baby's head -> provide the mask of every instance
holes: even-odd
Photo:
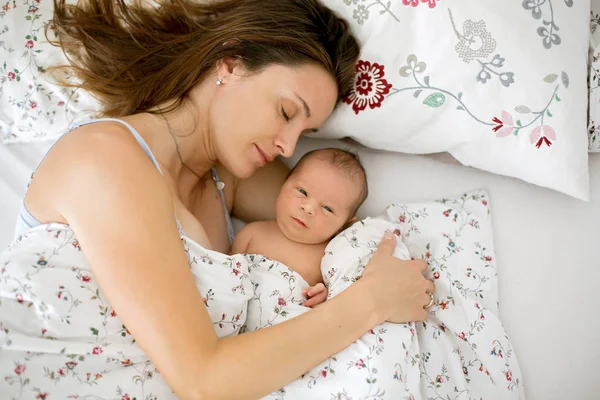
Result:
[[[347,151],[333,148],[311,151],[303,156],[297,164],[290,172],[277,199],[276,208],[276,218],[279,228],[286,237],[293,241],[308,244],[316,244],[326,242],[342,230],[349,222],[353,222],[357,211],[367,197],[368,193],[366,174],[357,156]]]

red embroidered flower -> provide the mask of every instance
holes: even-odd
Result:
[[[64,101],[60,101],[56,104],[59,106],[62,106],[66,103]]]
[[[11,81],[15,79],[16,78],[16,74],[13,72],[8,72],[8,77],[9,81]]]
[[[15,297],[18,302],[18,303],[22,303],[24,302],[23,295],[19,293],[18,295],[17,293]]]
[[[26,43],[25,47],[28,49],[30,49],[34,47],[34,43],[33,40],[28,40]]]
[[[387,80],[383,78],[385,74],[383,65],[376,63],[371,64],[369,61],[360,60],[355,68],[356,74],[354,86],[348,95],[343,101],[350,105],[356,114],[366,109],[367,105],[372,109],[380,107],[382,102],[393,86],[387,82]]]
[[[429,251],[425,253],[425,258],[427,259],[431,258],[432,255]]]
[[[489,205],[487,204],[489,203],[485,200],[482,200],[482,204],[485,206]]]
[[[127,359],[123,361],[120,363],[123,365],[131,365],[133,364],[130,359]]]
[[[6,13],[9,9],[9,3],[6,3],[6,4],[2,6],[2,8]]]
[[[114,310],[112,310],[110,314],[112,318],[113,317],[116,317],[117,315],[116,311]]]
[[[437,271],[433,273],[434,280],[435,279],[439,279],[440,276],[439,271],[438,273]]]
[[[66,367],[70,370],[72,370],[76,365],[77,367],[77,362],[73,361],[69,361],[65,363]]]
[[[547,125],[543,125],[535,128],[531,133],[530,138],[531,144],[535,144],[538,149],[545,143],[549,148],[552,144],[551,140],[552,141],[556,141],[556,134],[553,128]]]
[[[44,393],[39,393],[36,397],[36,399],[40,399],[45,400],[48,395],[48,393],[46,392],[42,392]]]
[[[91,281],[91,277],[87,276],[83,275],[85,276],[82,276],[81,280],[84,282],[86,282],[86,283]]]
[[[281,297],[279,297],[278,300],[278,305],[281,306],[286,306],[287,304],[285,299]]]
[[[37,102],[33,101],[30,101],[30,107],[31,109],[35,109],[37,106]]]
[[[450,214],[448,210],[446,211],[444,211],[443,214],[445,217],[449,217]]]
[[[444,378],[442,376],[438,375],[436,377],[436,382],[438,383],[442,383],[444,382]]]
[[[62,368],[61,367],[58,371],[58,374],[62,377],[63,377],[67,374],[65,374],[65,370]]]
[[[402,223],[403,223],[407,220],[406,219],[405,215],[401,215],[399,218],[399,222]]]
[[[38,8],[34,6],[30,6],[29,10],[28,8],[28,13],[34,13],[38,11]]]
[[[506,378],[508,381],[512,381],[512,373],[510,370],[506,372]]]
[[[355,361],[355,366],[358,368],[364,368],[365,366],[364,361],[363,359],[359,359],[356,363]]]
[[[19,375],[23,374],[26,370],[27,369],[25,364],[17,364],[17,365],[14,371],[17,375]]]
[[[441,331],[445,332],[446,330],[446,329],[445,325],[441,324],[438,326]]]
[[[495,117],[491,120],[497,125],[491,129],[496,133],[496,137],[505,137],[509,135],[514,132],[513,123],[513,117],[509,113],[505,111],[501,111],[501,119]]]
[[[100,354],[104,353],[103,352],[102,348],[98,347],[95,347],[92,352],[92,354],[96,355]]]
[[[483,314],[484,313],[480,314],[480,320],[484,320],[485,318]]]
[[[486,262],[490,262],[492,261],[492,257],[488,256],[484,256],[486,257],[484,258]]]
[[[326,370],[322,370],[321,369],[320,374],[323,378],[326,378],[327,374],[327,371]]]
[[[439,305],[441,309],[446,309],[448,307],[448,303],[445,301],[441,301],[440,300]]]
[[[240,273],[240,271],[234,268],[233,270],[232,268],[232,273],[236,276],[238,276]]]
[[[128,394],[124,394],[126,395],[123,395],[121,400],[130,400],[130,396]]]
[[[397,236],[401,236],[401,231],[399,229],[395,229],[393,232],[393,234]]]
[[[102,374],[98,373],[96,373],[95,376],[95,380],[97,380],[101,378],[102,378]]]
[[[375,334],[374,330],[372,329],[368,332],[371,334]]]
[[[466,334],[463,332],[461,332],[458,336],[460,339],[465,340],[466,340]]]

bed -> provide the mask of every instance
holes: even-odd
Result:
[[[512,178],[503,177],[459,165],[446,155],[420,156],[384,152],[359,148],[359,154],[368,172],[370,196],[360,211],[361,216],[378,214],[392,201],[409,201],[434,199],[484,187],[490,195],[499,280],[501,318],[512,339],[523,373],[526,397],[533,400],[570,399],[595,399],[600,391],[600,383],[595,375],[600,366],[600,348],[596,336],[600,329],[600,319],[595,317],[596,290],[600,275],[595,246],[600,235],[600,225],[594,215],[600,214],[600,154],[590,154],[591,202],[586,203],[553,191],[528,184]],[[11,241],[19,205],[29,176],[49,146],[47,142],[32,144],[0,145],[0,171],[4,171],[0,181],[0,247],[4,247]],[[291,163],[309,149],[334,145],[345,147],[352,146],[342,142],[312,139],[303,139]]]

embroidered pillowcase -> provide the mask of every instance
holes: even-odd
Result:
[[[589,196],[586,114],[588,31],[589,1],[556,0],[544,2],[530,0],[509,2],[445,0],[406,0],[391,2],[367,0],[326,0],[326,4],[348,20],[363,46],[354,89],[316,136],[331,138],[350,137],[369,147],[393,151],[424,154],[447,151],[464,164],[499,174],[515,177],[586,200]]]
[[[590,19],[590,47],[589,70],[588,76],[589,82],[589,110],[588,118],[589,152],[600,152],[600,25],[600,0],[592,0],[591,4]]]

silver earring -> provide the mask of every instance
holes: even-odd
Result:
[[[223,79],[218,79],[216,82],[217,85],[221,85],[223,83]]]

